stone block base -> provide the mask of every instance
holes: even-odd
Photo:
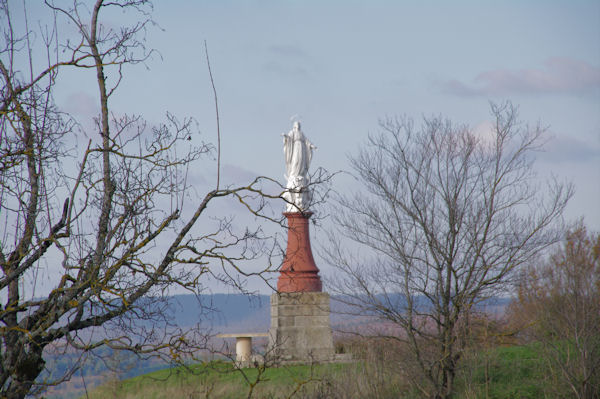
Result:
[[[296,292],[292,293],[276,293],[271,296],[271,327],[269,331],[269,357],[275,362],[322,362],[335,360],[334,350],[330,320],[330,301],[329,294],[322,292]]]

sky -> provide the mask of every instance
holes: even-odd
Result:
[[[312,168],[323,167],[330,171],[349,170],[348,155],[356,153],[369,134],[379,132],[378,123],[382,118],[406,115],[418,119],[439,114],[482,131],[490,120],[489,102],[511,101],[519,107],[521,120],[547,126],[549,140],[535,165],[541,177],[553,176],[574,182],[576,191],[564,215],[571,221],[583,217],[590,228],[600,231],[600,10],[599,1],[381,1],[303,1],[259,0],[194,1],[156,1],[152,16],[158,25],[147,32],[147,46],[157,51],[145,64],[127,68],[118,93],[111,99],[112,110],[140,114],[152,122],[161,122],[166,112],[196,118],[203,140],[216,142],[216,127],[212,91],[204,50],[206,40],[219,103],[222,140],[222,156],[225,184],[243,182],[261,174],[283,180],[284,167],[281,134],[290,130],[293,117],[301,120],[304,133],[318,148],[313,157]],[[97,112],[94,87],[74,74],[56,99],[60,106],[75,113]],[[336,189],[343,190],[355,182],[342,178]]]
[[[172,1],[155,3],[155,19],[162,29],[149,32],[149,45],[159,51],[162,59],[155,57],[147,63],[149,69],[125,77],[117,107],[159,119],[166,111],[197,117],[202,133],[214,141],[215,131],[214,106],[203,46],[206,39],[219,102],[221,122],[223,162],[245,172],[282,178],[284,168],[280,133],[289,131],[294,115],[300,118],[305,133],[317,147],[312,168],[321,166],[331,171],[348,169],[347,155],[355,153],[370,133],[377,133],[379,119],[403,114],[419,120],[424,116],[441,115],[476,128],[490,120],[489,102],[509,100],[519,107],[522,120],[547,126],[549,141],[537,164],[542,175],[552,174],[575,183],[576,193],[566,213],[571,220],[582,216],[593,229],[600,230],[600,31],[600,3],[596,1],[516,1],[498,2],[464,1],[453,2],[355,1]]]

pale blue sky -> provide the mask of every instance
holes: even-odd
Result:
[[[348,169],[347,154],[355,152],[369,133],[377,133],[379,118],[404,114],[418,119],[425,115],[443,115],[481,130],[489,119],[489,101],[509,100],[520,106],[522,120],[548,125],[551,140],[536,166],[544,177],[553,174],[576,183],[576,193],[565,214],[570,221],[583,216],[590,227],[600,231],[600,2],[596,1],[375,1],[189,1],[156,1],[153,17],[162,29],[150,29],[147,44],[160,52],[146,63],[148,69],[138,66],[128,68],[118,93],[112,100],[113,111],[139,113],[152,122],[161,122],[166,111],[196,118],[205,140],[216,141],[213,98],[204,55],[203,41],[207,40],[220,108],[226,182],[243,182],[258,174],[283,179],[284,167],[280,134],[291,129],[290,117],[299,115],[306,135],[319,147],[312,162],[331,171]],[[82,75],[68,75],[61,78],[69,81],[57,95],[59,105],[82,115],[95,110],[94,80]],[[341,179],[335,188],[344,190],[348,180]]]
[[[458,122],[479,126],[489,118],[488,101],[510,100],[520,106],[522,119],[549,125],[549,135],[555,137],[537,163],[541,170],[575,181],[577,191],[566,215],[572,219],[583,215],[591,226],[600,230],[600,7],[600,1],[464,1],[460,2],[334,1],[172,1],[155,3],[155,19],[165,31],[153,30],[148,43],[163,55],[147,63],[150,69],[127,76],[115,106],[158,119],[166,110],[198,118],[202,132],[214,138],[213,106],[202,43],[207,40],[220,103],[224,162],[246,169],[249,173],[280,177],[283,173],[280,134],[290,129],[290,116],[300,115],[305,132],[318,147],[313,164],[332,170],[347,169],[346,154],[356,150],[369,132],[377,132],[379,118],[403,114],[419,119],[422,115],[443,114]]]

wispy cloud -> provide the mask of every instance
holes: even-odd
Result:
[[[541,150],[535,156],[541,161],[551,163],[573,162],[577,163],[586,162],[595,159],[600,161],[600,135],[597,135],[594,139],[587,137],[583,140],[579,138],[561,134],[549,133]],[[483,144],[494,145],[496,135],[493,121],[486,120],[474,126],[472,130],[475,135],[479,137]]]
[[[76,91],[69,95],[63,105],[64,110],[72,114],[74,114],[80,117],[89,118],[95,117],[98,113],[99,105],[97,100],[89,94],[85,92],[81,91]]]
[[[263,64],[262,68],[265,73],[285,77],[308,78],[310,75],[309,67],[311,63],[309,56],[302,47],[294,44],[273,44],[266,48],[267,56],[267,61]]]
[[[305,78],[309,76],[309,72],[304,66],[295,64],[294,63],[274,61],[270,61],[263,64],[263,71],[269,74],[273,74],[286,77],[286,76],[290,76],[299,77]]]
[[[600,88],[600,68],[583,61],[565,57],[555,57],[546,60],[541,68],[535,69],[522,69],[518,70],[500,69],[483,72],[476,76],[472,83],[466,83],[456,80],[447,81],[442,84],[443,91],[460,96],[479,96],[525,94],[581,94],[597,92]]]
[[[292,57],[297,57],[302,58],[307,57],[306,52],[299,46],[291,44],[278,44],[276,45],[272,45],[267,48],[268,52],[275,55],[279,56]]]
[[[584,142],[576,138],[564,136],[554,136],[547,142],[542,153],[539,156],[540,160],[553,163],[570,162],[586,162],[593,159],[600,160],[600,142],[599,140]]]

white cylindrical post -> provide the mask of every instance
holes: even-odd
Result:
[[[252,337],[243,337],[239,336],[241,337],[236,337],[236,360],[239,362],[245,362],[250,361],[251,357],[252,345]]]

